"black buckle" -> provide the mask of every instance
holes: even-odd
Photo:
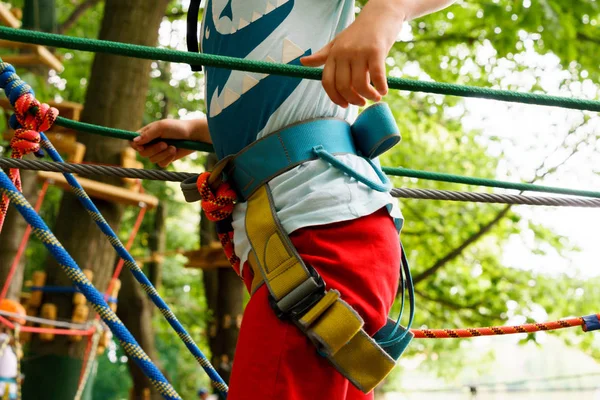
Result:
[[[325,296],[325,283],[322,278],[312,266],[306,265],[310,275],[309,278],[287,295],[278,301],[274,299],[270,293],[269,298],[269,303],[278,318],[282,320],[288,320],[297,321]]]

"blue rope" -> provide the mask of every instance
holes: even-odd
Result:
[[[159,309],[161,313],[187,347],[190,352],[208,375],[212,384],[221,396],[225,398],[229,388],[191,337],[158,293],[156,289],[137,264],[80,184],[71,174],[63,173],[64,176],[77,198],[107,238],[113,247],[153,302]],[[34,94],[32,88],[19,78],[13,66],[7,63],[0,63],[0,89],[4,89],[7,96],[13,104],[19,96],[27,92]],[[41,145],[46,151],[52,160],[56,162],[65,162],[44,133],[40,133],[41,137]],[[10,118],[10,124],[13,129],[19,128],[16,118]],[[15,96],[15,90],[19,95]]]
[[[127,355],[135,361],[159,392],[166,399],[182,399],[175,390],[149,358],[114,312],[110,309],[103,296],[92,284],[69,254],[49,229],[45,223],[24,197],[16,188],[5,173],[0,168],[0,186],[13,204],[32,228],[33,232],[57,261],[60,266],[81,292],[117,338]]]

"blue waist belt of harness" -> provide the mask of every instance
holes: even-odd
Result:
[[[320,158],[376,191],[386,192],[391,189],[391,184],[381,170],[372,160],[392,147],[400,141],[400,134],[390,109],[385,103],[377,103],[363,111],[352,126],[343,120],[330,118],[317,119],[294,124],[260,139],[246,147],[238,153],[224,158],[215,167],[213,172],[223,172],[225,178],[237,191],[240,201],[245,201],[261,186],[282,173],[305,162]],[[340,161],[334,155],[351,154],[363,157],[369,162],[379,178],[380,182],[374,181],[358,173]],[[182,183],[181,187],[188,202],[200,200],[194,179]]]

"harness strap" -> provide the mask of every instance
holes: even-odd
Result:
[[[326,290],[325,285],[318,273],[311,266],[304,263],[281,226],[276,215],[271,194],[267,185],[263,185],[249,198],[246,219],[246,230],[253,249],[249,262],[254,273],[253,292],[265,282],[270,293],[271,306],[280,319],[288,319],[301,329],[316,346],[318,351],[332,363],[338,371],[363,392],[368,393],[378,385],[393,369],[397,359],[402,353],[412,338],[412,334],[402,329],[398,329],[397,335],[404,335],[401,341],[387,348],[379,346],[377,342],[363,330],[364,321],[350,305],[340,298],[339,292],[332,290]],[[395,323],[389,320],[387,333],[391,332]]]
[[[189,52],[197,53],[200,51],[199,47],[198,24],[199,11],[201,0],[191,0],[187,16],[187,33],[186,37],[187,47]],[[192,71],[199,72],[197,71],[202,71],[202,65],[190,64]]]

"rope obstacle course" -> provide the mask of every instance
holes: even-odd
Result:
[[[13,175],[14,183],[3,171],[0,175],[0,187],[32,227],[34,232],[57,259],[65,271],[74,282],[76,288],[90,303],[121,342],[126,353],[136,361],[166,399],[180,397],[151,362],[116,316],[111,308],[56,239],[34,209],[26,201],[17,188],[18,178]],[[299,77],[309,79],[320,79],[320,70],[310,68],[242,60],[204,54],[196,54],[117,43],[67,37],[0,27],[0,39],[49,45],[77,50],[104,52],[142,58],[148,58],[199,64],[234,69]],[[17,116],[11,119],[11,125],[18,130],[25,130],[26,135],[18,138],[20,142],[39,143],[38,147],[27,144],[29,152],[38,152],[43,147],[56,164],[64,162],[42,131],[53,124],[90,133],[130,140],[137,134],[130,132],[86,124],[52,115],[49,106],[38,103],[29,87],[15,75],[15,69],[3,62],[0,66],[0,87],[4,88],[11,103],[17,107]],[[64,172],[65,180],[111,242],[125,265],[129,268],[210,377],[213,385],[221,395],[226,396],[227,387],[147,279],[128,252],[94,206],[91,200],[74,177],[68,173],[65,164],[61,164],[60,171]],[[583,110],[600,111],[600,101],[573,99],[537,94],[511,92],[438,83],[414,81],[397,78],[389,78],[390,88],[469,97],[479,97],[506,101],[553,106]],[[589,316],[536,324],[529,324],[511,327],[412,330],[416,338],[453,338],[516,333],[527,333],[578,326],[582,326],[585,332],[600,329],[600,313]],[[415,177],[421,179],[443,180],[457,183],[523,190],[532,190],[593,198],[588,202],[580,202],[577,206],[597,207],[595,199],[600,199],[600,193],[496,181],[396,168],[385,170],[389,175]],[[210,152],[210,146],[201,143],[173,141],[176,146]],[[397,197],[424,198],[434,191],[402,192],[407,189],[395,189]],[[11,169],[22,168],[26,160],[17,162],[13,159]],[[504,202],[513,201],[517,204],[537,204],[532,200],[528,203],[517,203],[519,195],[512,199],[504,198]],[[30,125],[32,119],[43,121],[45,117],[46,125]],[[465,196],[456,197],[451,200],[474,201]],[[566,205],[561,198],[556,204],[548,202],[543,205]],[[0,315],[0,321],[10,327],[10,322]],[[488,197],[487,202],[503,200],[498,197]],[[583,199],[575,199],[575,204]],[[44,286],[34,286],[38,290]]]

